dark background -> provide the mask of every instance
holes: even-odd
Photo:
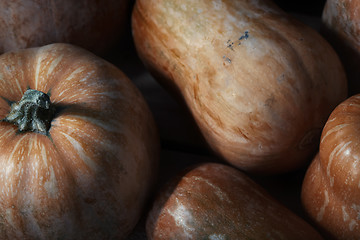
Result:
[[[321,14],[326,1],[324,0],[312,0],[314,1],[308,0],[274,0],[274,1],[277,5],[283,9],[288,12],[292,12],[299,13],[307,15],[316,16],[320,16]]]

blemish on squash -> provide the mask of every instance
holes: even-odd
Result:
[[[224,55],[223,58],[227,63],[231,63],[231,59],[227,57]]]
[[[275,95],[272,95],[265,101],[264,106],[265,106],[269,108],[273,108],[272,107],[276,101],[276,100],[274,96]]]
[[[233,128],[236,133],[240,134],[243,138],[244,139],[247,141],[249,140],[248,134],[243,131],[242,129],[238,127],[235,127]]]
[[[231,51],[235,51],[235,48],[238,46],[240,46],[243,40],[247,40],[249,37],[249,31],[245,31],[244,34],[239,37],[236,41],[232,41],[231,39],[228,39],[226,43],[226,48],[230,49]],[[233,61],[230,58],[225,55],[224,54],[223,59],[226,61],[223,63],[224,67],[227,62],[229,64]]]
[[[281,74],[277,77],[278,84],[279,83],[280,83],[284,82],[285,78],[285,74],[283,73]]]
[[[243,43],[241,42],[248,39],[250,35],[249,36],[249,31],[245,31],[244,34],[239,37],[235,42],[230,39],[228,39],[226,43],[227,47],[228,48],[232,50],[233,51],[234,51],[234,47],[239,46]]]
[[[234,42],[233,42],[229,39],[227,42],[228,46],[227,44],[227,48],[232,49],[230,50],[234,51],[233,46],[234,46]]]
[[[299,145],[298,146],[299,150],[304,150],[310,147],[315,145],[316,143],[320,141],[321,129],[322,128],[314,128],[316,129],[312,129],[306,133],[305,134],[300,141]]]
[[[249,38],[249,31],[245,31],[244,33],[245,34],[241,36],[238,40],[241,40],[239,41],[244,40],[245,40]]]

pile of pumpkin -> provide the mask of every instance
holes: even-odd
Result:
[[[142,216],[146,216],[147,239],[323,239],[360,239],[360,127],[360,83],[360,2],[348,0],[328,0],[323,13],[321,34],[295,19],[270,1],[172,0],[139,0],[135,2],[115,0],[94,1],[86,0],[43,1],[27,0],[0,1],[0,4],[0,169],[0,239],[126,239]],[[154,187],[157,180],[161,147],[157,124],[147,103],[139,90],[116,65],[102,58],[106,51],[111,51],[122,37],[130,9],[132,34],[138,55],[150,73],[171,93],[187,106],[211,151],[221,162],[195,165],[181,172],[154,194]],[[287,209],[248,175],[274,175],[293,171],[304,167],[308,169],[302,184],[301,202],[308,218],[304,219]],[[152,207],[149,212],[144,210],[150,200]]]

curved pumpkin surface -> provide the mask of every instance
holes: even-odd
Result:
[[[327,0],[322,15],[322,24],[323,22],[322,32],[327,39],[334,47],[344,64],[348,78],[349,84],[349,93],[352,95],[360,92],[360,85],[359,81],[360,75],[360,64],[359,66],[360,58],[360,2],[355,0]]]
[[[213,0],[189,1],[138,0],[135,5],[132,17],[133,33],[137,50],[146,65],[157,78],[166,86],[173,89],[183,97],[207,141],[214,151],[233,165],[248,171],[272,173],[288,171],[296,168],[303,164],[315,153],[321,130],[333,108],[346,97],[346,78],[342,67],[335,53],[326,41],[313,30],[292,19],[269,1],[217,1]]]
[[[246,239],[322,239],[320,235],[308,224],[269,196],[266,191],[241,172],[231,167],[219,164],[206,163],[195,167],[174,179],[161,191],[147,219],[147,236],[151,239],[157,240],[164,239],[235,239],[239,240]]]
[[[137,222],[155,175],[159,148],[156,129],[152,116],[141,94],[124,74],[113,65],[80,48],[65,44],[54,44],[38,48],[34,48],[7,53],[0,56],[0,116],[3,120],[10,111],[9,103],[19,101],[28,87],[48,94],[56,111],[49,130],[46,135],[35,132],[19,132],[18,127],[8,122],[0,121],[0,234],[2,239],[122,239],[130,232]]]
[[[127,21],[129,0],[105,0],[101,1],[85,0],[64,0],[60,1],[36,0],[12,0],[12,1],[0,1],[0,53],[23,48],[33,47],[37,47],[57,42],[66,42],[78,45],[99,54],[103,54],[118,41]]]
[[[360,95],[355,95],[339,105],[332,113],[324,128],[321,139],[319,153],[307,171],[302,188],[302,199],[305,209],[317,224],[334,239],[360,239],[360,194],[359,190],[360,176],[359,168],[360,148],[359,142],[360,116]]]

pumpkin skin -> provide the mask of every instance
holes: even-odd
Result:
[[[323,10],[322,19],[323,26],[322,27],[321,32],[332,45],[337,52],[343,63],[346,71],[349,83],[349,94],[352,95],[360,92],[360,64],[359,66],[360,58],[360,2],[353,0],[327,0]]]
[[[64,42],[78,45],[98,54],[103,54],[116,44],[124,30],[125,24],[128,19],[128,0],[105,0],[101,1],[85,0],[68,0],[58,1],[36,0],[16,0],[12,1],[0,1],[0,53],[23,48],[43,46],[44,45],[57,42]]]
[[[322,239],[320,235],[309,225],[303,220],[281,205],[269,195],[266,191],[237,169],[222,164],[212,163],[205,163],[190,169],[172,179],[160,193],[149,214],[146,224],[147,235],[150,240],[171,239],[181,240],[186,239],[274,239]]]
[[[348,240],[360,238],[360,221],[359,217],[360,209],[360,194],[359,190],[360,174],[358,164],[360,151],[359,147],[360,95],[354,95],[339,105],[332,113],[324,128],[321,139],[319,153],[312,162],[305,176],[302,188],[302,201],[305,209],[314,222],[318,224],[329,236],[329,239],[346,239]]]
[[[33,48],[6,53],[0,56],[0,116],[3,120],[10,111],[9,101],[19,101],[28,87],[46,93],[51,93],[50,99],[57,110],[47,135],[34,132],[19,132],[17,126],[4,121],[0,122],[0,239],[124,239],[137,223],[155,178],[159,152],[159,141],[155,124],[151,113],[141,94],[128,78],[115,66],[83,49],[67,44],[53,44],[38,48]]]
[[[212,0],[190,1],[137,0],[132,13],[132,26],[135,45],[140,57],[149,70],[165,87],[184,100],[211,149],[218,155],[233,165],[244,170],[259,173],[273,174],[293,170],[309,162],[317,150],[321,130],[333,108],[347,97],[347,85],[344,70],[336,54],[327,42],[315,31],[291,18],[269,1],[220,1]]]

